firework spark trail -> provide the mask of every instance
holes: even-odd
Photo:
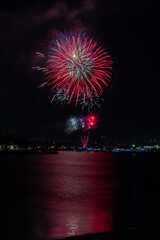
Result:
[[[87,136],[83,136],[85,137],[83,139],[81,135],[81,139],[83,146],[83,148],[86,148],[88,144],[89,138],[89,132]]]
[[[92,94],[92,102],[90,99],[87,94],[86,92],[85,95],[85,102],[83,97],[81,94],[79,98],[79,104],[81,105],[82,111],[83,109],[87,109],[87,110],[89,113],[91,109],[93,109],[100,108],[101,106],[101,102],[105,100],[100,96],[97,96],[93,91]]]

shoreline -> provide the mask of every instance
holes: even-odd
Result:
[[[83,235],[73,236],[62,238],[57,238],[53,237],[47,238],[28,238],[30,237],[23,239],[26,240],[106,240],[104,239],[111,240],[122,240],[120,239],[127,240],[146,239],[149,238],[153,240],[159,240],[160,238],[160,234],[157,228],[157,232],[154,231],[150,232],[152,231],[147,232],[147,230],[141,230],[143,231],[132,229],[134,230],[131,230],[127,229],[129,230],[106,232],[96,233]]]

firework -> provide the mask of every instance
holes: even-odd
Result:
[[[63,91],[59,91],[53,90],[52,93],[52,97],[50,102],[52,103],[54,101],[58,104],[62,105],[63,104],[67,103],[69,100],[71,93],[68,93],[66,97],[65,98],[64,100],[64,96],[66,89],[61,90]]]
[[[110,81],[110,73],[112,62],[109,55],[105,51],[98,43],[91,38],[84,34],[78,32],[76,33],[60,34],[56,40],[51,42],[50,46],[50,50],[46,58],[45,73],[45,82],[51,89],[51,91],[56,92],[54,99],[61,97],[61,102],[66,101],[69,105],[72,100],[76,101],[75,102],[76,106],[80,98],[85,106],[86,101],[90,101],[91,106],[93,102],[96,95],[97,97],[103,93],[103,85],[107,86]]]
[[[73,132],[78,130],[80,126],[79,123],[79,119],[75,117],[71,116],[73,117],[71,117],[66,121],[66,125],[67,129],[69,132]]]
[[[86,130],[86,122],[85,118],[81,117],[80,119],[79,117],[80,126],[82,130]]]
[[[97,115],[93,114],[88,114],[90,115],[87,115],[85,119],[86,121],[86,129],[89,129],[87,130],[95,128],[97,125],[98,118]]]
[[[71,116],[68,120],[67,118],[66,124],[66,128],[69,132],[73,132],[78,130],[82,130],[83,132],[88,130],[93,129],[96,127],[98,119],[96,115],[92,114],[90,114],[85,117],[77,117]]]
[[[79,102],[82,108],[82,110],[85,109],[87,109],[89,113],[91,109],[93,109],[100,108],[101,106],[101,102],[105,100],[100,96],[97,96],[93,91],[92,94],[92,102],[90,99],[87,93],[85,93],[85,103],[84,100],[83,96],[81,93],[79,100]]]

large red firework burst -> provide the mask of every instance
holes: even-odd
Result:
[[[49,54],[47,56],[45,70],[46,68],[45,75],[46,84],[51,87],[51,91],[56,91],[57,96],[61,95],[61,100],[62,102],[67,100],[68,104],[74,99],[76,106],[81,95],[81,102],[83,97],[83,101],[85,105],[86,97],[92,102],[92,94],[99,96],[103,93],[103,85],[108,86],[108,82],[110,82],[110,73],[112,62],[109,55],[103,48],[104,47],[99,46],[98,42],[93,40],[93,38],[89,37],[86,34],[79,32],[76,33],[60,34],[57,39],[51,42]]]

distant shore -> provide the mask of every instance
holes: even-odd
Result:
[[[94,152],[112,152],[116,154],[118,153],[125,154],[125,153],[132,154],[140,154],[147,153],[145,154],[154,153],[160,153],[160,150],[156,150],[144,151],[115,151],[109,150],[105,151],[95,150],[89,150],[91,151],[85,150],[73,150],[75,151],[71,150],[62,150],[46,151],[27,151],[24,150],[20,151],[0,151],[0,154],[7,154],[9,155],[14,154],[18,154],[16,155],[21,154],[58,154],[60,152],[65,152],[63,151],[72,152],[87,152],[85,153]]]
[[[59,151],[45,152],[31,151],[0,151],[0,154],[58,154]]]

